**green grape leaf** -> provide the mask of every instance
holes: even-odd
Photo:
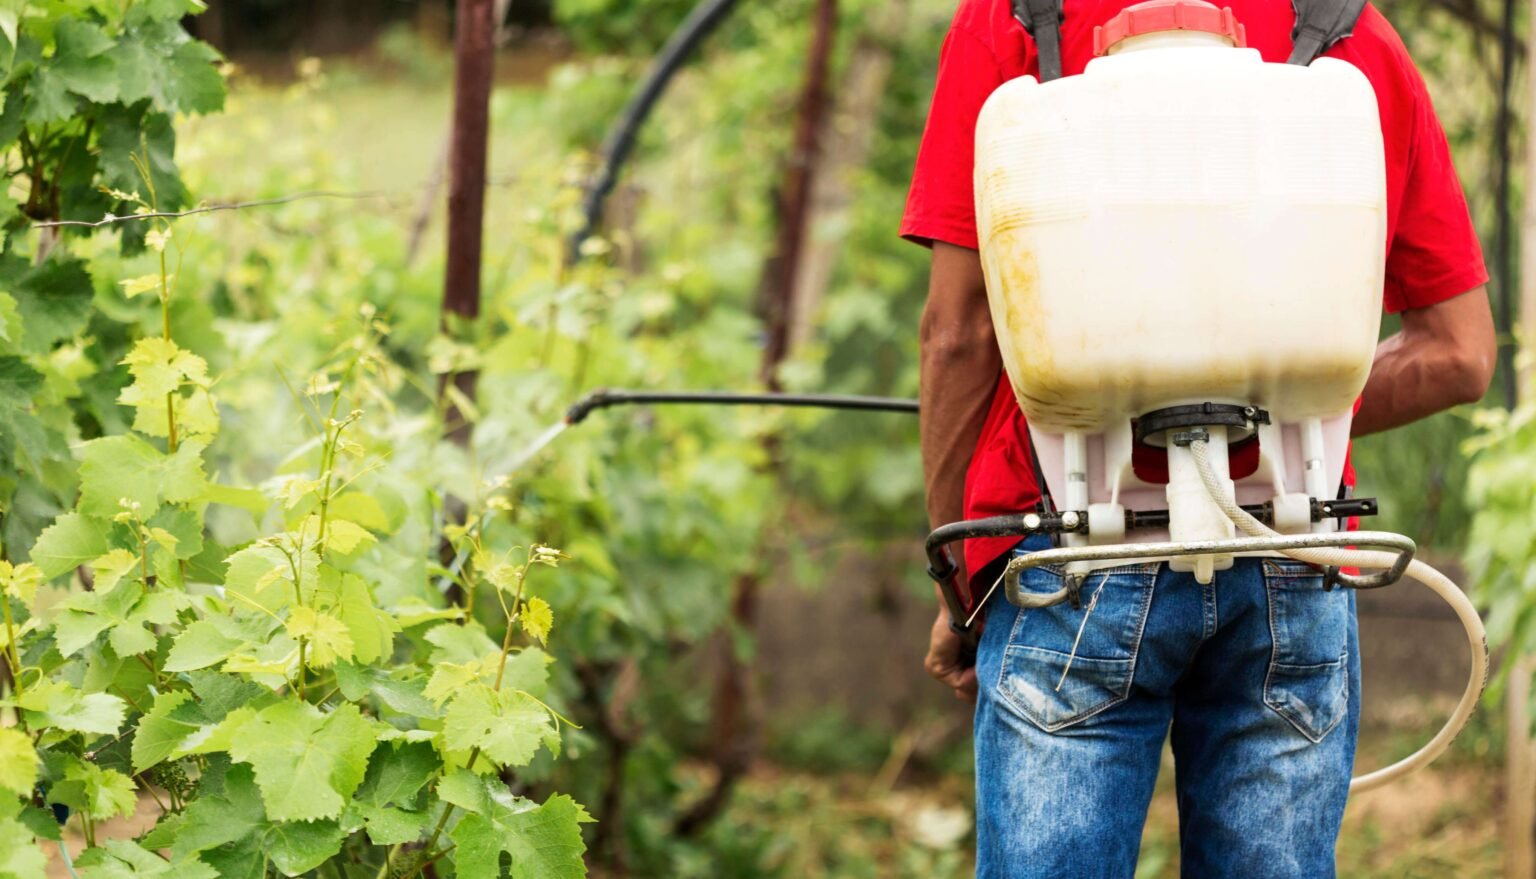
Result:
[[[222,666],[222,670],[234,674],[243,674],[275,690],[289,682],[289,676],[298,658],[299,645],[283,631],[279,631],[267,641],[251,646],[232,655]]]
[[[3,106],[0,110],[0,143],[10,143],[18,138],[25,125],[25,113],[27,109],[28,97],[24,91],[17,89],[8,89],[5,95]]]
[[[108,632],[108,640],[116,654],[123,657],[139,655],[156,647],[156,634],[148,627],[173,623],[179,611],[188,606],[189,600],[185,593],[161,589],[148,591],[138,581],[123,581],[108,591],[77,594],[62,602],[54,621],[55,638],[60,653],[68,657],[89,645],[103,632]]]
[[[435,665],[431,676],[424,690],[425,697],[438,707],[472,683],[490,684],[494,680],[495,670],[500,655],[493,652],[482,659],[464,663],[455,663],[443,662]]]
[[[30,737],[15,728],[0,728],[0,789],[24,797],[29,796],[37,779],[38,757]]]
[[[393,807],[382,807],[359,805],[356,809],[358,819],[362,821],[371,842],[376,845],[397,845],[416,841],[422,836],[433,818],[432,813],[425,810],[410,810]]]
[[[51,258],[36,266],[17,256],[0,257],[0,287],[12,297],[25,329],[18,343],[23,354],[46,354],[59,341],[72,338],[84,329],[90,313],[93,296],[92,280],[82,260],[59,257]]]
[[[194,694],[187,691],[175,691],[158,693],[150,710],[140,719],[132,742],[131,755],[134,772],[142,772],[168,758],[190,738],[202,732],[205,725],[203,717],[196,703],[190,704]]]
[[[445,620],[461,620],[465,615],[464,609],[459,607],[440,608],[429,605],[419,599],[411,597],[391,607],[390,612],[402,629],[410,628],[424,623]]]
[[[367,582],[355,573],[341,574],[337,587],[339,593],[334,611],[348,630],[353,646],[352,658],[363,664],[370,664],[388,656],[392,651],[394,634],[400,630],[392,617],[376,607],[372,593]]]
[[[63,838],[63,833],[51,809],[46,809],[36,806],[25,806],[21,810],[17,820],[31,830],[32,834],[39,839],[58,841]]]
[[[225,589],[239,593],[249,599],[258,600],[267,610],[275,612],[290,604],[294,597],[293,573],[296,566],[302,581],[301,590],[306,602],[313,596],[318,583],[320,564],[319,557],[311,550],[305,550],[292,566],[282,550],[267,544],[257,543],[230,555],[226,560],[227,570],[224,581]]]
[[[31,405],[33,397],[43,385],[43,376],[19,356],[0,356],[0,410],[25,410]]]
[[[56,77],[71,91],[96,103],[111,103],[118,98],[117,64],[109,52],[115,41],[98,26],[80,18],[62,18],[55,25],[56,52],[49,72]]]
[[[555,659],[537,647],[530,647],[509,655],[502,679],[502,689],[520,690],[542,700],[548,692],[549,668]]]
[[[34,843],[34,835],[26,825],[10,818],[0,818],[0,879],[33,879],[46,875],[49,861],[39,846]]]
[[[353,555],[373,545],[377,540],[373,535],[360,525],[346,520],[332,520],[327,523],[325,535],[325,547],[328,552],[333,552],[343,556]],[[317,527],[311,531],[319,531]]]
[[[475,621],[470,621],[463,625],[446,624],[437,626],[427,631],[424,638],[436,648],[431,653],[431,660],[434,664],[442,662],[466,663],[482,659],[489,653],[499,652],[500,646],[490,639],[481,625]]]
[[[449,703],[443,725],[444,742],[449,750],[461,753],[478,747],[482,754],[499,766],[521,767],[530,763],[542,743],[553,753],[558,753],[559,732],[548,709],[527,693],[512,690],[494,691],[486,685],[475,685],[466,688]]]
[[[160,18],[145,12],[148,7],[172,5],[177,0],[154,0],[148,4],[142,0],[132,6],[129,13],[130,26],[120,37],[111,54],[117,66],[120,83],[120,100],[126,105],[150,98],[157,109],[166,112],[207,113],[222,108],[225,93],[223,78],[214,64],[220,56],[206,44],[191,42],[177,22]]]
[[[105,841],[100,848],[92,849],[83,854],[76,864],[80,879],[219,879],[220,872],[194,856],[169,861],[131,841],[114,839]]]
[[[177,830],[171,850],[173,855],[179,857],[220,848],[229,849],[237,845],[259,847],[260,830],[266,822],[262,804],[249,767],[235,764],[224,773],[222,794],[204,792],[190,803],[185,812],[185,819]],[[237,871],[234,875],[249,875],[248,871]]]
[[[470,683],[494,684],[501,664],[499,651],[494,650],[480,659],[465,663],[437,663],[423,694],[439,706]],[[540,649],[531,647],[510,654],[500,672],[503,690],[521,690],[538,699],[543,699],[548,692],[549,666],[554,659]]]
[[[64,805],[76,810],[87,812],[95,819],[132,815],[137,807],[137,788],[130,777],[113,769],[107,769],[90,762],[69,757],[64,774],[64,780],[53,785],[48,791],[48,802]]]
[[[7,293],[0,292],[0,352],[9,353],[14,351],[14,345],[22,334],[23,326],[20,315],[17,311],[15,299]]]
[[[28,729],[52,727],[62,730],[100,735],[113,735],[121,728],[126,712],[126,703],[119,697],[103,693],[84,693],[64,681],[47,680],[29,688],[13,701],[23,709]]]
[[[369,756],[375,746],[374,723],[363,717],[354,704],[346,703],[327,715],[308,703],[284,701],[260,710],[254,719],[234,733],[229,753],[238,761],[251,764],[269,817],[283,821],[305,821],[336,818],[365,776]]]
[[[93,589],[98,592],[106,592],[112,590],[122,577],[138,568],[141,560],[134,552],[124,549],[114,549],[99,558],[93,560],[89,563],[93,574]]]
[[[197,671],[187,675],[204,716],[210,721],[217,722],[241,707],[265,708],[266,700],[272,698],[270,692],[259,685],[234,676],[208,671]]]
[[[169,849],[185,820],[183,813],[166,812],[161,815],[151,830],[137,839],[140,845],[151,850]]]
[[[119,401],[129,405],[141,405],[146,401],[160,399],[181,389],[184,384],[204,385],[208,383],[207,363],[204,359],[182,348],[172,340],[161,337],[146,337],[139,340],[120,363],[129,367],[129,374],[135,380],[119,395]]]
[[[352,659],[354,652],[354,644],[347,626],[336,616],[316,611],[306,606],[299,605],[292,608],[285,625],[289,636],[305,644],[305,662],[309,667],[319,669],[331,667],[340,659]]]
[[[348,491],[333,499],[329,505],[329,513],[333,518],[353,522],[372,531],[383,532],[390,530],[390,520],[377,499],[370,495],[355,491]]]
[[[194,622],[184,628],[175,638],[163,669],[168,672],[183,672],[206,668],[220,663],[246,644],[248,639],[236,622],[228,618],[216,616]]]
[[[169,75],[164,84],[166,103],[183,112],[194,114],[218,112],[223,107],[226,91],[223,76],[215,65],[220,59],[218,53],[204,42],[186,42],[176,48],[168,60]]]
[[[146,186],[134,158],[147,163],[155,195],[155,209],[169,211],[186,207],[189,199],[174,162],[175,134],[171,116],[165,112],[147,110],[145,105],[109,105],[99,115],[97,121],[100,132],[98,141],[102,183],[111,188],[130,193],[144,191]],[[124,224],[134,226],[140,242],[145,231],[140,224]]]
[[[46,579],[50,580],[99,558],[109,551],[107,526],[103,523],[73,512],[61,516],[40,534],[31,551],[31,561],[37,565]]]
[[[30,606],[43,579],[42,571],[34,563],[23,563],[16,566],[7,561],[0,561],[0,595],[10,596],[16,599],[24,606]]]
[[[11,354],[15,352],[15,346],[23,332],[23,325],[16,307],[15,299],[7,293],[0,292],[0,353]],[[8,394],[4,399],[10,404],[11,399]],[[22,397],[21,404],[25,404],[26,400]]]
[[[168,436],[170,424],[166,405],[174,405],[179,433],[183,436],[208,438],[218,431],[218,419],[216,406],[206,392],[208,381],[207,363],[202,358],[180,347],[173,341],[159,337],[148,337],[139,340],[121,363],[128,366],[133,382],[120,392],[118,402],[136,409],[134,429],[152,436]],[[189,386],[194,390],[191,396],[182,395],[182,389]]]
[[[175,541],[165,548],[174,560],[188,560],[195,557],[203,551],[204,520],[198,510],[186,507],[164,507],[145,524],[149,527],[169,534]]]
[[[433,718],[440,714],[432,701],[424,696],[421,678],[397,678],[378,668],[360,666],[348,663],[338,663],[335,669],[337,684],[344,696],[351,701],[358,701],[371,693],[383,706],[397,713],[422,718]]]
[[[186,16],[196,15],[206,11],[208,5],[202,0],[139,0],[129,11],[128,21],[132,26],[147,22],[176,21]]]
[[[44,67],[34,71],[26,90],[25,122],[32,124],[44,124],[68,119],[75,115],[79,100],[71,92],[67,81],[51,68]]]
[[[534,597],[527,600],[520,618],[523,627],[527,633],[541,643],[546,643],[554,622],[553,613],[549,603],[542,598]]]
[[[339,852],[346,832],[334,821],[324,820],[287,823],[274,822],[267,816],[250,767],[235,764],[223,775],[223,791],[216,794],[204,793],[187,806],[185,821],[177,831],[171,854],[177,858],[196,854],[217,869],[220,876],[261,878],[268,860],[287,876],[296,876],[318,867]]]
[[[371,840],[378,845],[389,845],[412,841],[420,836],[431,817],[420,801],[419,792],[441,770],[442,764],[435,751],[428,743],[407,743],[378,747],[371,758],[368,773],[349,808],[350,824],[361,822],[366,826]]]
[[[170,756],[174,759],[195,755],[210,754],[230,750],[235,738],[245,727],[253,722],[258,711],[258,707],[241,707],[233,710],[217,722],[204,726],[197,732],[179,744]],[[258,705],[271,704],[270,699],[262,699]]]
[[[415,809],[419,804],[417,794],[443,766],[433,747],[422,743],[405,743],[377,748],[370,758],[367,775],[355,795],[357,801],[377,806],[393,805]]]
[[[142,402],[134,401],[135,413],[133,429],[148,436],[169,437],[170,421],[167,411],[167,405],[174,407],[178,436],[209,440],[218,433],[221,424],[215,399],[205,389],[196,388],[188,392]],[[119,400],[127,405],[128,400]]]
[[[504,851],[510,858],[512,879],[580,879],[586,875],[583,857],[585,849],[579,826],[592,820],[583,808],[567,795],[553,795],[541,805],[511,794],[497,778],[480,779],[461,769],[443,783],[459,796],[453,801],[468,812],[450,833],[456,845],[455,861],[460,879],[495,879],[501,875],[500,858]]]
[[[256,516],[262,516],[271,505],[266,496],[256,489],[227,486],[210,482],[206,486],[203,494],[197,500],[246,510]]]
[[[206,484],[202,456],[207,444],[194,439],[181,443],[173,455],[165,455],[137,436],[121,435],[93,440],[83,444],[80,469],[81,489],[80,511],[92,516],[111,517],[124,511],[123,501],[138,505],[136,511],[140,518],[147,520],[159,510],[162,502],[181,503],[192,501],[202,493]]]

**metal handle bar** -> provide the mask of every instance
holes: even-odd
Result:
[[[1052,564],[1068,564],[1076,562],[1149,559],[1197,555],[1210,555],[1358,546],[1392,550],[1398,553],[1391,566],[1376,574],[1356,576],[1339,573],[1333,576],[1340,584],[1353,588],[1379,588],[1400,580],[1413,558],[1417,546],[1412,539],[1398,534],[1368,531],[1325,534],[1312,534],[1186,542],[1166,542],[1054,548],[1012,558],[1003,572],[1008,601],[1022,608],[1050,607],[1070,600],[1078,585],[1071,574],[1062,589],[1047,594],[1025,593],[1020,590],[1020,575],[1026,570]]]

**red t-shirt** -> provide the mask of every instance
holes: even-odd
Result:
[[[1446,139],[1423,81],[1395,30],[1373,6],[1366,7],[1352,35],[1324,54],[1347,61],[1363,71],[1376,90],[1384,138],[1388,210],[1385,308],[1390,312],[1433,305],[1484,284],[1489,279]],[[972,184],[975,121],[984,102],[1001,83],[1020,76],[1039,74],[1033,41],[1011,15],[1009,0],[961,0],[941,53],[935,94],[917,160],[900,234],[923,244],[936,240],[971,249],[978,248]],[[967,474],[964,499],[967,518],[1019,512],[1038,503],[1024,420],[1007,381],[1000,380]],[[1290,53],[1294,12],[1288,0],[1230,0],[1227,4],[1245,27],[1247,42],[1268,62],[1284,62]],[[1092,58],[1092,31],[1131,3],[1126,0],[1065,0],[1062,40],[1063,75],[1079,74]],[[967,569],[975,572],[1011,547],[1017,538],[968,540],[966,547]],[[1346,481],[1353,483],[1353,472],[1346,464]]]

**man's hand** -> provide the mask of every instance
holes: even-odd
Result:
[[[975,703],[978,689],[977,678],[974,667],[960,665],[962,647],[960,637],[950,629],[948,612],[940,608],[930,633],[930,642],[924,668],[935,678],[953,689],[957,698],[970,703]],[[982,621],[977,621],[978,630]]]

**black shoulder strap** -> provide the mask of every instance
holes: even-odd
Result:
[[[1306,66],[1337,42],[1350,35],[1366,4],[1366,0],[1292,0],[1296,21],[1292,32],[1293,50],[1287,63]]]
[[[1062,77],[1060,38],[1060,27],[1063,17],[1062,0],[1012,0],[1012,15],[1034,39],[1039,57],[1039,79],[1042,83]]]
[[[1292,33],[1293,49],[1287,63],[1306,66],[1338,41],[1350,36],[1366,4],[1366,0],[1291,0],[1297,17]],[[1011,0],[1013,16],[1034,39],[1039,57],[1040,82],[1050,81],[1061,77],[1060,25],[1063,19],[1062,0]]]

